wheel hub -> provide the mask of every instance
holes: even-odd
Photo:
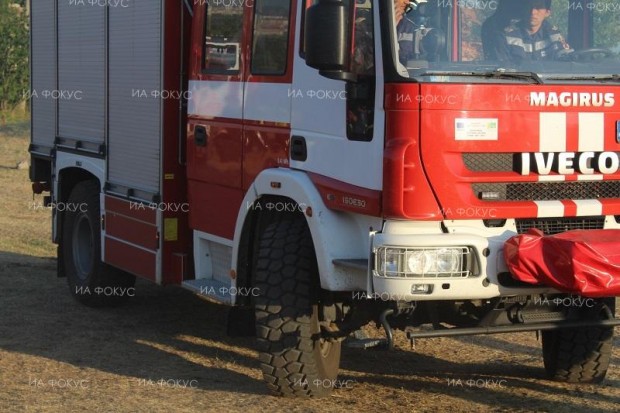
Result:
[[[72,246],[73,258],[78,277],[82,280],[86,280],[93,270],[93,260],[94,256],[93,247],[94,243],[93,236],[93,231],[89,220],[85,213],[77,218],[73,231],[73,239]]]

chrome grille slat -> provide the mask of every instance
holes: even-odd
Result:
[[[498,193],[499,197],[491,201],[536,201],[569,200],[608,199],[616,198],[620,197],[620,181],[588,181],[566,182],[562,182],[539,182],[517,183],[478,183],[472,184],[472,188],[476,197],[479,198],[479,194],[483,192],[491,192]]]
[[[521,162],[521,153],[462,153],[462,160],[467,169],[473,172],[519,172],[519,165]],[[619,155],[620,155],[620,152],[615,152]]]
[[[597,216],[592,216],[590,217],[549,218],[523,219],[516,219],[517,233],[522,234],[528,232],[531,228],[536,228],[542,231],[546,235],[553,235],[567,231],[581,229],[586,230],[603,229],[605,221],[605,217]]]

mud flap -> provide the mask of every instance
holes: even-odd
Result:
[[[508,240],[505,244],[504,252],[507,265],[514,278],[523,282],[551,286],[563,292],[577,294],[587,297],[599,297],[620,296],[620,230],[574,230],[546,237],[540,230],[532,229],[528,233],[516,236]]]

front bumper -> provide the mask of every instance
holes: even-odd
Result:
[[[506,229],[486,228],[481,221],[477,223],[473,222],[461,223],[459,227],[453,226],[449,233],[444,233],[438,223],[434,226],[426,224],[417,227],[415,223],[395,222],[388,222],[381,233],[372,234],[371,241],[373,256],[369,270],[368,296],[393,301],[473,300],[504,296],[557,293],[553,288],[535,286],[511,287],[500,285],[499,274],[509,272],[504,260],[504,242],[517,233]],[[476,267],[472,275],[465,276],[435,276],[431,275],[421,276],[382,276],[376,268],[376,254],[379,249],[386,246],[409,248],[455,247],[465,246],[469,247]]]

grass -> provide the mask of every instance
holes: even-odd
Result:
[[[29,113],[23,110],[18,109],[8,112],[6,111],[0,112],[0,135],[8,137],[22,137],[30,135],[30,117]]]
[[[28,137],[30,133],[30,120],[19,120],[17,121],[9,122],[4,125],[0,124],[0,136],[17,138],[21,138]]]
[[[29,119],[22,119],[10,122],[0,128],[0,252],[9,252],[31,256],[48,257],[55,256],[55,246],[51,241],[51,212],[47,209],[37,206],[42,203],[42,197],[37,195],[34,201],[27,169],[18,170],[16,167],[18,163],[29,159],[28,149],[29,143]]]

